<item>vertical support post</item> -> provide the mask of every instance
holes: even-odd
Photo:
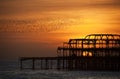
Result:
[[[33,57],[32,62],[32,68],[34,71],[35,67],[35,59]]]
[[[22,70],[23,69],[22,64],[22,59],[20,59],[20,70]]]
[[[43,61],[42,63],[43,60],[41,58],[41,69],[43,69],[42,64],[43,66]]]
[[[51,58],[50,63],[50,69],[52,69],[52,63],[53,65],[52,61],[53,61]]]
[[[46,69],[48,69],[49,64],[48,66],[48,60],[46,58],[46,60],[45,63],[46,61],[45,68]]]
[[[82,41],[82,45],[81,56],[83,56],[83,47],[84,49],[83,43],[83,39]]]
[[[68,69],[69,65],[69,58],[67,58],[66,61],[66,69]]]
[[[58,57],[57,62],[57,68],[59,71],[60,67],[60,59]]]
[[[61,68],[65,69],[64,68],[65,63],[64,65],[65,61],[64,57],[63,56],[63,67]]]

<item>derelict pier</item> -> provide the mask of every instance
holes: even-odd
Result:
[[[90,34],[83,38],[75,39],[69,39],[69,41],[63,43],[63,46],[57,48],[57,56],[55,57],[21,57],[20,60],[20,68],[23,69],[34,69],[32,70],[39,69],[50,69],[67,70],[90,70],[107,71],[120,71],[120,35],[116,34]]]

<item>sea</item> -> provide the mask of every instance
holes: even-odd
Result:
[[[120,72],[116,72],[104,71],[66,71],[64,70],[65,71],[61,70],[60,71],[58,70],[20,70],[19,66],[19,62],[17,61],[0,61],[0,79],[120,79]]]

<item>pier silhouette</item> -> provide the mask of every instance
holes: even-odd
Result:
[[[20,69],[34,69],[32,70],[39,69],[50,69],[67,70],[90,70],[95,71],[93,70],[102,71],[120,71],[120,35],[116,34],[90,34],[83,38],[75,39],[69,39],[69,41],[63,43],[63,46],[57,48],[57,56],[55,57],[21,57],[20,60]],[[26,64],[30,64],[30,67],[26,66]]]

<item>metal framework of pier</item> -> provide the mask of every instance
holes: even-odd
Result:
[[[75,39],[69,39],[69,41],[63,43],[63,46],[59,47],[58,46],[57,52],[57,56],[55,57],[21,57],[20,60],[20,68],[23,69],[42,69],[51,69],[68,70],[94,70],[105,71],[103,70],[112,71],[120,71],[120,35],[116,34],[89,34],[91,35],[87,35],[85,38]],[[30,66],[26,66],[26,63],[28,63]]]

